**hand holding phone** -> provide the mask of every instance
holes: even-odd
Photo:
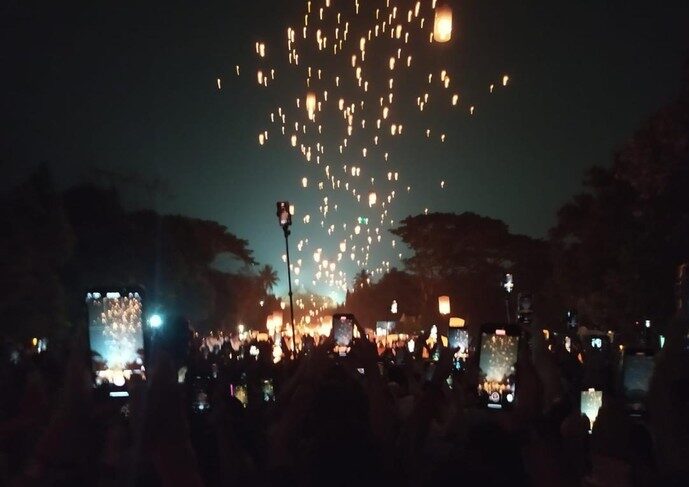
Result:
[[[466,361],[468,357],[468,349],[469,341],[468,332],[466,329],[457,327],[450,327],[448,331],[448,345],[453,354],[452,362],[454,371],[460,371],[465,369]]]
[[[480,334],[478,392],[480,401],[489,409],[508,409],[512,408],[517,398],[516,371],[520,339],[520,327],[513,325],[483,325]]]
[[[90,347],[95,386],[107,388],[111,397],[128,397],[126,383],[134,377],[145,379],[144,354],[143,296],[142,290],[132,288],[124,289],[109,288],[100,290],[92,290],[86,293],[85,301],[88,314],[89,345]]]
[[[602,406],[603,398],[603,392],[599,390],[595,390],[594,388],[590,388],[584,391],[581,391],[580,404],[580,411],[582,415],[586,415],[589,421],[589,433],[591,433],[599,411]]]
[[[633,415],[641,415],[645,413],[646,409],[646,403],[651,379],[653,374],[654,366],[654,357],[652,349],[632,349],[625,350],[623,361],[623,376],[622,380],[624,397],[627,410]]]
[[[275,394],[273,380],[271,379],[264,379],[262,382],[262,397],[263,401],[267,403],[271,403],[275,401]]]
[[[335,343],[335,351],[342,357],[347,355],[351,347],[354,336],[355,317],[351,314],[334,314],[332,320],[331,339],[332,337]]]

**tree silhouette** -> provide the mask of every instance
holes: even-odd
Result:
[[[545,294],[551,270],[548,255],[548,246],[546,242],[526,236],[512,234],[504,222],[465,211],[461,214],[447,213],[433,213],[407,217],[391,232],[400,237],[415,252],[404,261],[407,269],[418,281],[421,303],[422,322],[427,325],[439,319],[437,308],[437,296],[446,294],[451,297],[453,315],[461,316],[474,325],[489,321],[504,321],[504,310],[503,295],[499,286],[500,279],[507,271],[516,275],[519,289],[538,294],[539,316],[546,319],[552,306],[546,304]]]
[[[261,269],[259,273],[259,280],[261,284],[266,292],[270,292],[279,280],[277,272],[270,265],[266,264]]]
[[[610,168],[595,167],[589,170],[584,181],[585,191],[575,196],[558,211],[558,223],[550,232],[555,258],[555,278],[560,292],[570,306],[577,306],[585,323],[605,329],[616,329],[630,325],[636,320],[647,319],[662,323],[671,315],[673,307],[673,287],[676,265],[689,258],[689,145],[689,76],[685,76],[682,92],[677,100],[651,117],[615,155]]]
[[[366,269],[361,269],[355,276],[353,285],[355,290],[369,286],[370,282],[370,275]]]

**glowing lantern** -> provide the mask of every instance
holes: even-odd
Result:
[[[447,42],[451,39],[452,31],[452,11],[450,7],[446,6],[440,6],[436,8],[435,15],[433,37],[435,41],[443,43]]]
[[[303,177],[302,180],[302,185],[305,189],[307,187],[308,183],[308,179],[305,177]]]
[[[376,204],[377,200],[377,196],[375,192],[370,192],[368,196],[368,202],[370,207],[374,206]]]
[[[268,316],[266,320],[266,327],[269,335],[273,335],[275,331],[275,327],[272,314]]]
[[[275,311],[272,315],[272,322],[276,332],[280,331],[283,325],[283,315],[282,311]]]
[[[449,321],[449,327],[454,328],[460,328],[465,326],[465,320],[461,318],[457,317],[451,317]]]
[[[450,300],[449,296],[439,296],[438,299],[438,309],[440,314],[442,315],[446,315],[450,314],[451,310],[450,305]]]
[[[317,103],[316,96],[313,92],[309,92],[306,97],[306,107],[309,117],[309,118],[313,118],[315,111]]]

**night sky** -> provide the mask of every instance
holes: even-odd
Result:
[[[4,126],[2,141],[3,191],[26,177],[38,163],[49,163],[61,188],[85,180],[121,186],[126,205],[219,221],[248,242],[258,260],[278,268],[284,284],[283,241],[275,216],[275,200],[288,199],[296,204],[292,245],[308,236],[311,245],[292,256],[313,264],[312,254],[318,246],[333,260],[340,236],[329,237],[319,225],[318,207],[325,193],[314,187],[323,168],[308,164],[267,116],[279,105],[295,112],[295,96],[304,97],[308,88],[287,61],[287,26],[301,30],[306,1],[257,0],[198,2],[46,2],[41,8],[16,1],[2,6],[2,83]],[[476,0],[450,2],[454,12],[453,39],[447,46],[415,40],[406,49],[415,53],[414,69],[420,74],[446,68],[461,99],[458,111],[447,102],[434,103],[442,89],[438,84],[422,119],[414,100],[426,89],[411,76],[401,76],[394,102],[405,122],[405,136],[390,142],[390,167],[401,174],[391,215],[395,220],[425,211],[470,211],[505,220],[515,232],[544,237],[560,205],[580,189],[584,169],[594,164],[608,165],[614,152],[651,113],[675,97],[689,46],[689,8],[661,2],[583,0],[579,2]],[[384,194],[381,175],[389,169],[373,154],[367,159],[352,160],[368,174],[361,178],[362,209],[342,199],[340,212],[330,212],[326,224],[350,223],[359,215],[374,215],[365,203],[369,175],[375,175],[380,199]],[[387,59],[372,49],[366,62],[372,66],[369,80],[387,82]],[[375,268],[381,259],[400,266],[384,226],[385,240],[366,267]],[[276,66],[276,85],[263,88],[256,83],[257,67]],[[424,128],[447,135],[446,143],[424,141]],[[329,294],[334,290],[319,283],[314,287],[304,271],[305,288]],[[269,55],[261,61],[254,51],[256,41],[265,42]],[[332,151],[339,144],[329,132],[321,141]],[[338,265],[350,282],[357,265]],[[261,147],[256,136],[269,129],[269,141]],[[323,124],[335,125],[336,116],[323,113]],[[335,60],[322,65],[331,74],[338,66]],[[354,0],[333,0],[334,7],[353,4]],[[313,221],[306,227],[301,218],[308,211]],[[309,176],[309,189],[301,188],[301,177]],[[503,73],[510,76],[507,88],[500,85]],[[340,60],[342,72],[348,69],[348,57]],[[468,104],[477,106],[474,116],[468,115]],[[340,162],[332,163],[343,174]]]

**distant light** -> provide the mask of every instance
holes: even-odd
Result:
[[[650,328],[651,324],[651,321],[649,320],[645,320],[645,326],[646,328]]]
[[[163,321],[162,317],[158,314],[154,314],[150,316],[149,321],[148,320],[149,324],[152,328],[159,328],[163,325]]]
[[[441,43],[443,42],[447,42],[451,39],[452,33],[452,10],[447,6],[440,6],[436,8],[434,23],[433,41],[434,40]]]

